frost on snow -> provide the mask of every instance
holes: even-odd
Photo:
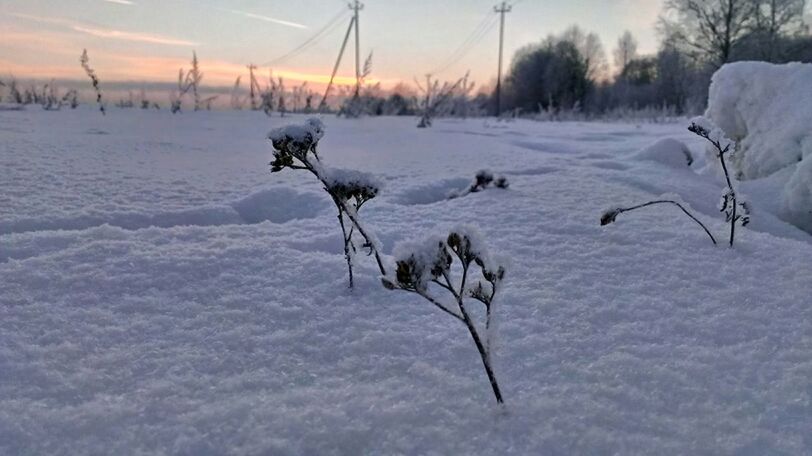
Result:
[[[741,62],[725,65],[714,75],[710,89],[707,116],[731,138],[739,143],[739,149],[733,156],[732,163],[739,177],[746,180],[765,178],[781,171],[782,189],[780,206],[777,211],[784,219],[812,233],[812,163],[812,103],[812,64],[793,63],[784,65],[776,65],[758,62]]]

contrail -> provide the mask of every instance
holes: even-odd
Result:
[[[267,16],[257,14],[243,11],[235,10],[229,10],[231,13],[254,19],[261,20],[263,21],[300,29],[308,29],[309,27],[305,25],[297,23],[274,18]]]

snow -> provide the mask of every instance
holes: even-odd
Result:
[[[365,225],[377,235],[389,265],[397,242],[465,224],[477,226],[492,255],[511,259],[507,278],[498,295],[498,350],[493,362],[507,405],[496,407],[475,348],[464,326],[412,294],[384,290],[374,260],[359,255],[355,291],[348,290],[341,235],[329,197],[308,172],[269,173],[268,131],[306,118],[271,119],[253,112],[171,114],[115,109],[103,117],[91,110],[0,112],[0,454],[753,454],[812,453],[812,306],[812,237],[767,211],[788,173],[740,183],[753,207],[752,224],[738,231],[736,248],[714,247],[692,221],[663,206],[622,216],[612,226],[600,227],[601,209],[644,202],[669,192],[677,195],[722,239],[727,227],[715,204],[724,185],[718,175],[700,172],[704,141],[686,130],[687,123],[650,125],[436,120],[434,128],[417,130],[411,118],[322,119],[327,128],[318,148],[325,165],[373,173],[386,188],[360,212]],[[639,150],[666,136],[686,144],[698,160],[691,168],[638,159]],[[465,187],[483,167],[510,179],[510,188],[445,200],[448,191]]]
[[[360,189],[366,190],[369,194],[377,194],[384,186],[383,182],[373,174],[356,170],[340,168],[324,168],[320,173],[322,179],[332,188],[337,187],[344,190],[338,193],[351,193],[355,190]]]
[[[662,138],[644,148],[634,156],[637,159],[658,162],[676,168],[684,168],[691,165],[694,160],[689,147],[682,142],[673,138]]]
[[[740,144],[732,162],[742,179],[752,180],[766,178],[787,169],[794,170],[784,174],[783,185],[770,210],[790,222],[812,233],[812,165],[807,163],[812,157],[812,83],[812,64],[793,63],[784,65],[776,65],[759,62],[741,62],[723,66],[715,75],[710,88],[708,117],[730,137]]]

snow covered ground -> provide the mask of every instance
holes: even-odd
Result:
[[[340,231],[332,204],[308,173],[286,171],[270,175],[267,130],[291,121],[252,113],[170,113],[114,110],[106,117],[90,110],[0,112],[0,454],[744,454],[812,454],[812,237],[772,216],[767,208],[780,190],[766,181],[749,181],[740,186],[754,204],[752,225],[742,231],[735,249],[713,246],[703,232],[672,207],[657,207],[621,216],[615,225],[599,227],[601,211],[671,193],[684,199],[722,240],[727,230],[716,207],[723,181],[704,167],[703,143],[681,125],[590,124],[440,120],[433,129],[416,130],[414,119],[323,119],[328,129],[319,151],[327,163],[374,173],[387,184],[381,196],[364,206],[364,218],[382,241],[387,256],[396,242],[462,223],[479,226],[495,251],[510,258],[511,266],[496,312],[499,324],[496,370],[508,406],[498,409],[466,328],[413,295],[384,290],[372,259],[360,258],[356,291],[348,291]],[[507,176],[512,186],[445,201],[448,192],[463,189],[481,167]],[[668,136],[686,142],[697,160],[690,168],[643,147]]]

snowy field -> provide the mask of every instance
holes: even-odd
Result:
[[[472,341],[463,326],[414,295],[383,290],[372,258],[360,258],[356,291],[349,291],[335,207],[310,175],[292,170],[270,175],[271,147],[264,138],[269,129],[303,118],[271,119],[256,113],[184,113],[113,110],[106,118],[91,110],[52,112],[0,112],[0,454],[269,454],[278,455],[437,454],[812,454],[812,237],[769,213],[778,191],[768,179],[740,185],[753,204],[752,224],[741,232],[735,248],[714,247],[704,233],[673,208],[659,207],[620,216],[616,224],[599,227],[600,214],[608,207],[643,202],[667,193],[680,196],[722,241],[727,229],[717,207],[723,180],[704,166],[704,145],[680,123],[664,125],[466,121],[439,120],[431,130],[417,130],[412,118],[324,119],[328,131],[319,149],[327,163],[376,173],[387,185],[381,196],[364,207],[364,217],[390,254],[395,242],[466,222],[480,227],[494,250],[511,259],[507,282],[498,304],[498,343],[495,364],[507,407],[497,408]],[[638,151],[667,136],[689,143],[696,161],[690,169],[678,160],[652,161]],[[482,167],[507,176],[512,186],[445,201],[448,192],[465,188]]]

